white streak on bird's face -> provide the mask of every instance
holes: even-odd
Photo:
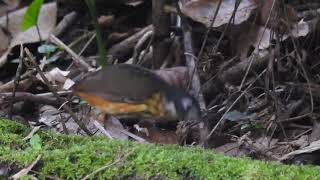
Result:
[[[186,111],[191,107],[193,102],[191,101],[193,100],[187,97],[185,97],[181,99],[181,102],[183,110]]]
[[[175,119],[178,117],[176,106],[174,102],[175,101],[166,100],[165,103],[165,109],[170,118]]]
[[[183,120],[187,120],[185,121],[192,120],[199,120],[201,118],[200,109],[196,102],[191,98],[189,97],[185,97],[181,99],[181,105],[184,113],[183,114]]]

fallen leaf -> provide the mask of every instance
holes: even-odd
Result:
[[[1,55],[0,60],[0,67],[7,62],[7,56],[10,52],[12,48],[18,45],[22,44],[38,42],[40,41],[37,29],[35,26],[26,31],[22,33],[20,26],[22,19],[27,8],[22,9],[18,10],[8,14],[9,22],[8,27],[8,31],[12,39],[5,52]],[[38,21],[38,25],[40,32],[42,41],[49,38],[50,33],[54,30],[56,22],[57,14],[57,6],[55,2],[49,3],[43,5],[41,9]],[[0,18],[0,26],[5,27],[7,22],[7,18],[8,17],[4,16]],[[0,39],[2,41],[9,37],[2,35]]]
[[[216,9],[218,8],[219,0],[180,0],[179,3],[182,13],[196,21],[202,23],[208,27],[212,24],[212,20],[214,16]],[[232,16],[233,12],[235,8],[235,4],[237,0],[222,0],[220,8],[216,18],[212,26],[213,27],[218,27],[222,25],[227,24]],[[247,20],[250,16],[252,11],[258,7],[254,0],[242,0],[237,10],[233,23],[235,24],[239,24]]]
[[[67,78],[65,82],[64,81],[63,89],[67,90],[71,89],[71,87],[76,83],[74,81],[68,78]]]

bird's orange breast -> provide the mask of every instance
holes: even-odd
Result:
[[[76,94],[86,101],[91,105],[97,108],[103,112],[108,114],[117,115],[125,114],[138,113],[145,113],[153,115],[159,117],[164,117],[166,113],[165,112],[164,103],[163,98],[160,93],[158,93],[154,94],[151,98],[149,98],[142,102],[138,103],[116,102],[107,100],[94,94],[82,92],[76,92]]]

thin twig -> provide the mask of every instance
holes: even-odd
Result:
[[[96,37],[96,33],[93,33],[89,40],[88,40],[84,46],[79,53],[79,56],[83,55],[82,54],[88,47]]]
[[[267,28],[267,26],[269,23],[271,16],[271,14],[274,8],[276,1],[273,1],[271,9],[267,20],[264,26],[264,29],[262,34],[259,40],[258,44],[255,48],[252,55],[250,57],[250,61],[244,76],[242,80],[240,85],[239,90],[241,90],[248,75],[254,60],[256,57],[258,53],[259,49],[259,47],[263,39],[263,36]]]
[[[19,84],[21,71],[22,71],[23,63],[22,64],[23,58],[23,46],[24,45],[20,44],[20,52],[19,63],[16,73],[13,85],[12,95],[10,103],[9,115],[9,119],[12,119],[13,111],[14,100],[15,98],[16,90]]]
[[[13,80],[10,81],[0,86],[0,92],[5,92],[12,91],[15,81]],[[34,73],[36,71],[30,70],[32,71],[28,71],[24,73],[24,74],[20,76],[20,82],[27,77]]]
[[[64,48],[66,51],[66,52],[70,54],[73,59],[76,63],[77,64],[84,68],[87,71],[91,71],[94,69],[88,64],[78,55],[71,49],[65,44],[63,42],[53,35],[50,35],[50,39],[52,42],[53,43],[59,46]]]
[[[28,174],[34,166],[38,163],[42,156],[43,155],[38,155],[35,161],[32,162],[28,167],[23,169],[17,173],[10,177],[12,178],[9,178],[15,180],[19,179],[24,176]]]
[[[69,13],[64,16],[63,18],[56,27],[53,32],[54,35],[57,36],[58,36],[64,32],[65,32],[66,29],[76,20],[77,20],[78,14],[76,11],[73,11]]]
[[[43,125],[39,125],[41,126],[35,126],[32,130],[27,136],[22,139],[24,141],[26,141],[32,138],[35,133],[38,132]]]
[[[41,32],[38,24],[36,24],[36,28],[39,38],[40,43],[42,41]]]
[[[7,92],[5,93],[0,93],[0,98],[4,99],[5,100],[9,100],[14,102],[23,101],[30,101],[36,103],[50,105],[56,106],[60,106],[61,104],[61,102],[57,101],[57,99],[53,97],[52,98],[53,94],[52,93],[34,94],[27,92],[16,92],[13,100],[12,97],[13,92]],[[64,94],[62,93],[57,93],[60,94]]]

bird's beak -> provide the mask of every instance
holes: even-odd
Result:
[[[201,114],[200,110],[197,106],[193,106],[195,107],[191,107],[184,115],[184,119],[182,120],[187,121],[200,121],[201,119]]]

